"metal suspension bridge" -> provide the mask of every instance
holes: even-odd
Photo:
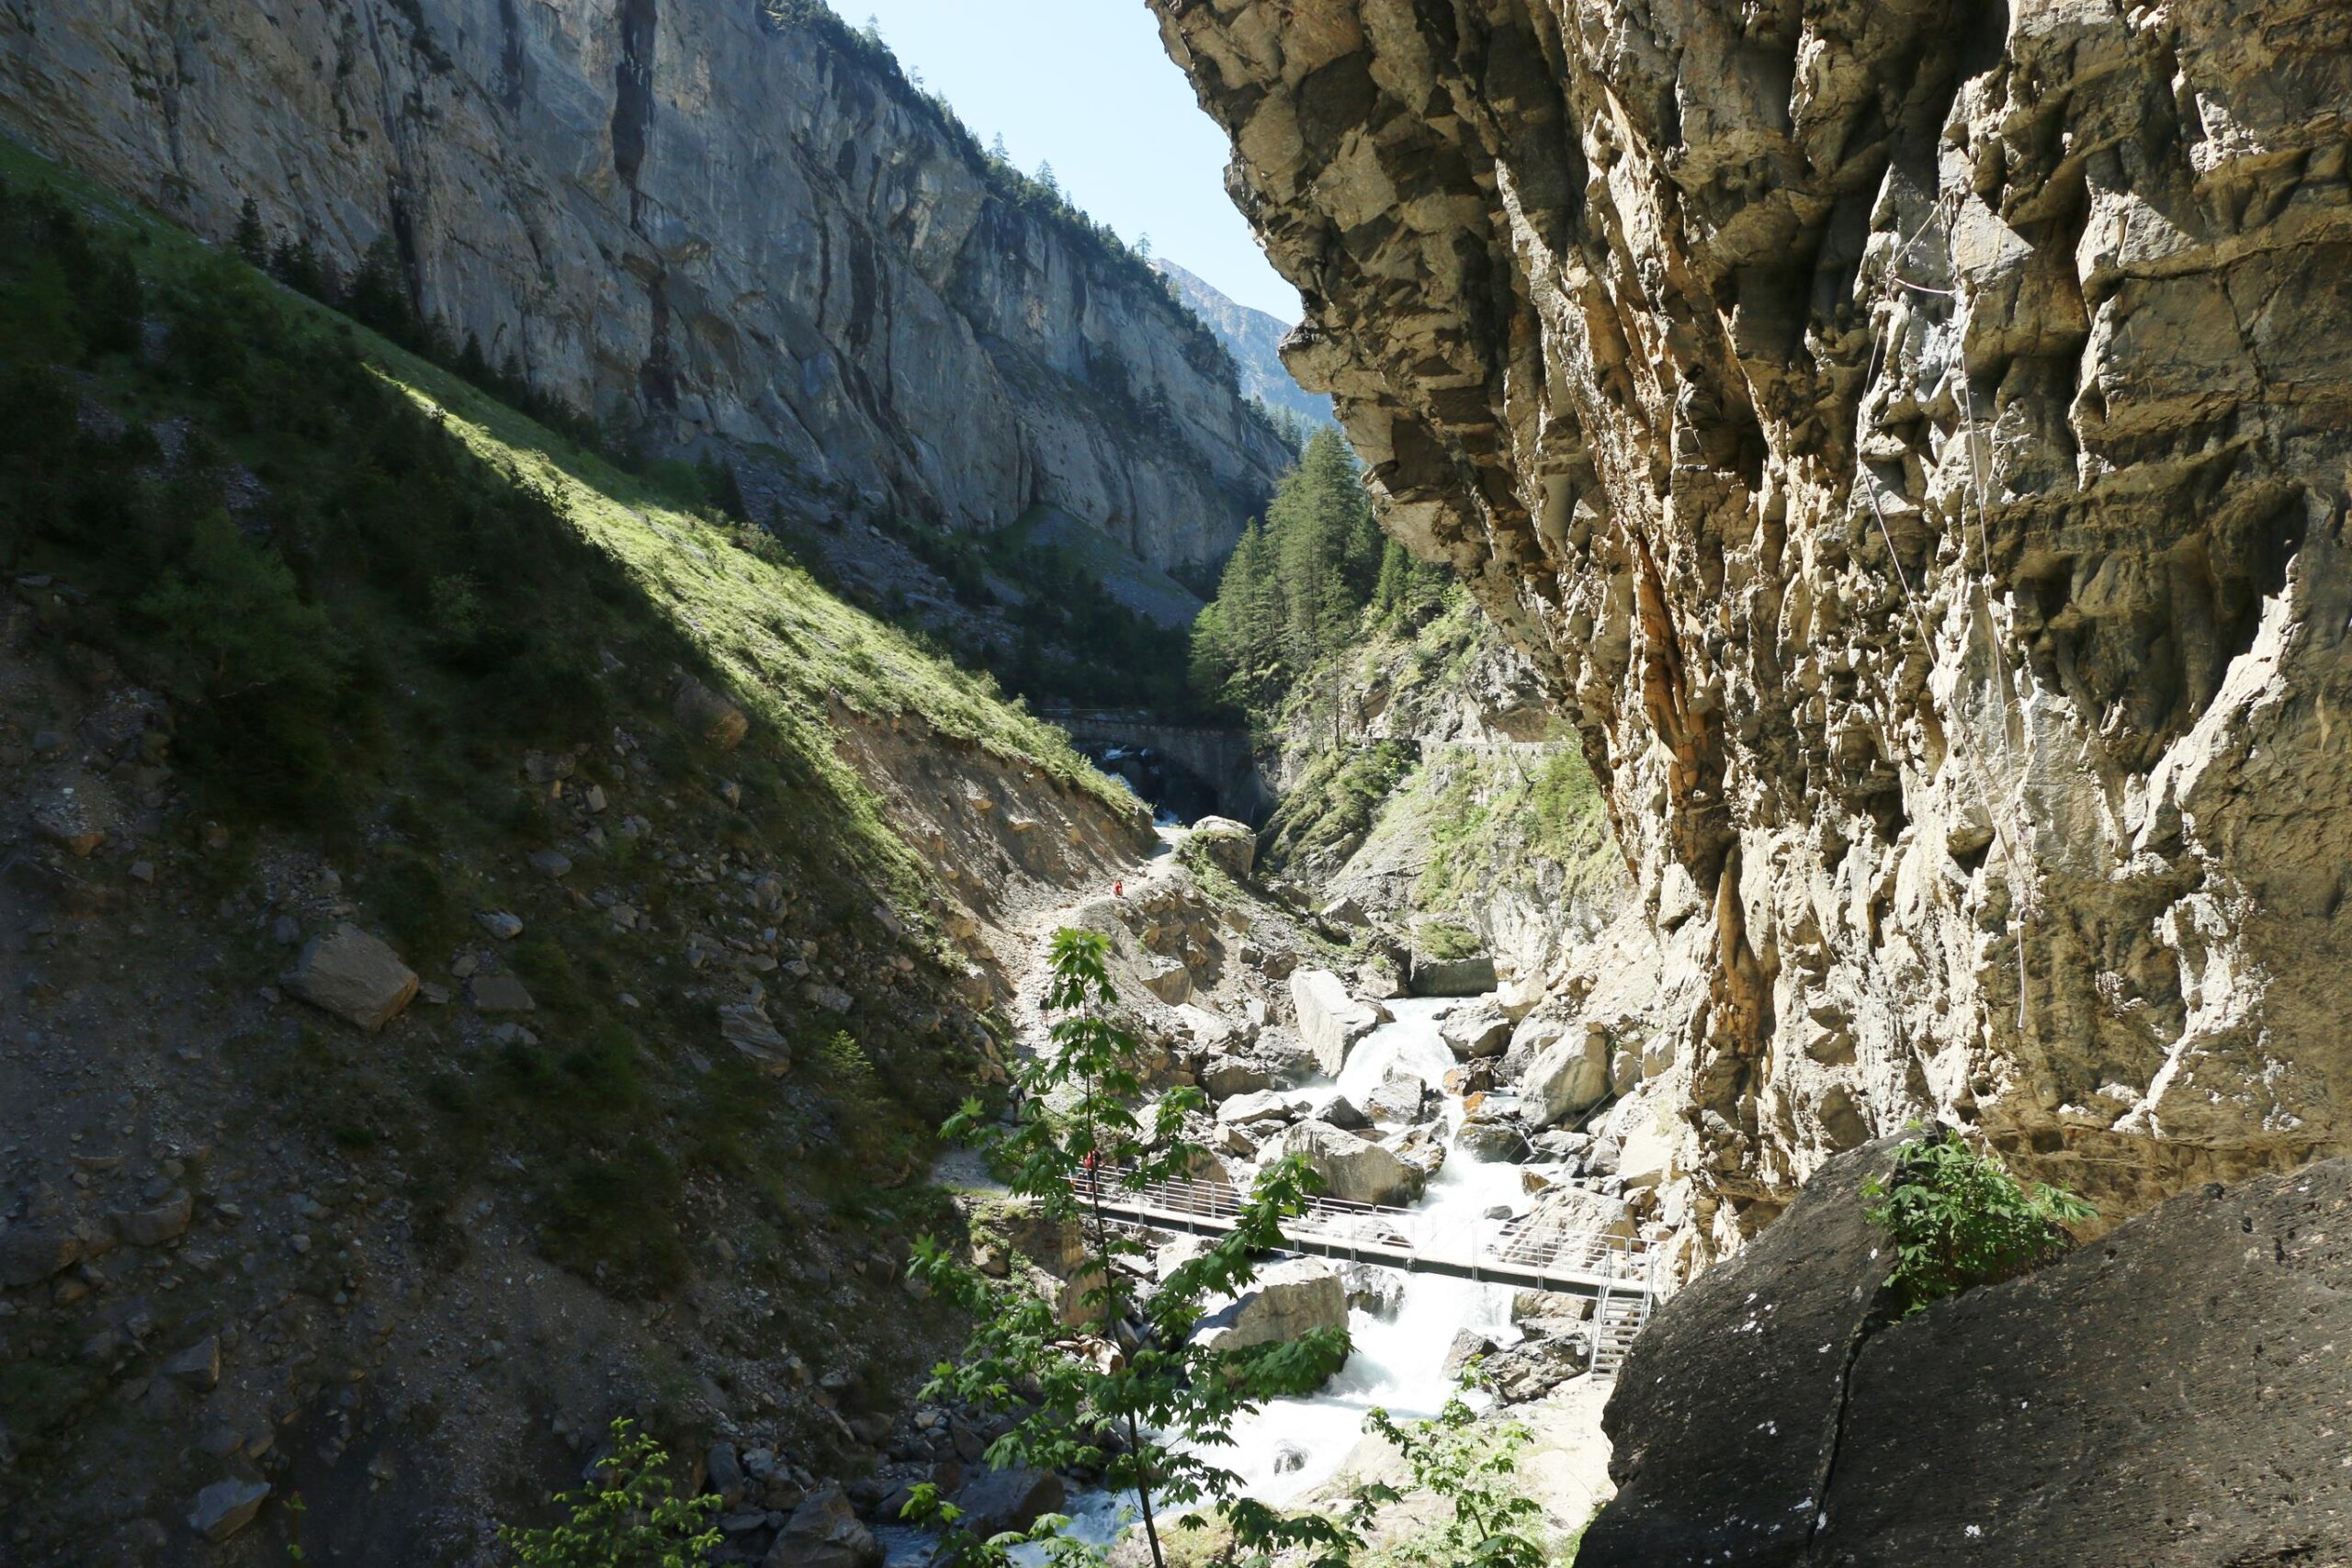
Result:
[[[1639,1241],[1591,1232],[1563,1234],[1531,1225],[1523,1216],[1503,1221],[1443,1217],[1407,1209],[1316,1196],[1303,1213],[1283,1223],[1284,1245],[1298,1252],[1525,1290],[1569,1295],[1593,1302],[1594,1375],[1612,1376],[1632,1342],[1645,1326],[1656,1302],[1656,1256]],[[1073,1190],[1112,1217],[1154,1229],[1215,1235],[1235,1229],[1242,1200],[1231,1185],[1191,1180],[1136,1181],[1132,1171],[1115,1168],[1073,1179]]]

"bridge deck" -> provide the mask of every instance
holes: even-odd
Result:
[[[1521,1221],[1455,1224],[1446,1235],[1429,1235],[1432,1217],[1409,1210],[1317,1198],[1304,1213],[1284,1225],[1284,1243],[1291,1250],[1522,1289],[1571,1295],[1600,1302],[1639,1297],[1645,1312],[1653,1290],[1648,1250],[1636,1241],[1594,1234],[1545,1237],[1531,1233]],[[1234,1229],[1239,1199],[1230,1186],[1186,1181],[1131,1185],[1114,1170],[1102,1179],[1100,1199],[1105,1214],[1150,1227],[1204,1235],[1223,1235]],[[1081,1199],[1095,1196],[1082,1178],[1074,1186]]]

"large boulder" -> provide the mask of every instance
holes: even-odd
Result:
[[[1381,1123],[1412,1125],[1429,1119],[1433,1113],[1430,1105],[1430,1090],[1427,1081],[1414,1074],[1392,1070],[1367,1097],[1363,1111],[1371,1121]]]
[[[963,1513],[963,1523],[984,1538],[1005,1531],[1028,1529],[1041,1515],[1063,1511],[1067,1494],[1061,1479],[1055,1472],[1016,1467],[997,1471],[983,1471],[967,1480],[950,1499]]]
[[[1197,1072],[1199,1086],[1212,1100],[1222,1100],[1236,1096],[1263,1091],[1271,1087],[1272,1079],[1264,1066],[1244,1057],[1220,1055],[1211,1059]]]
[[[1196,1342],[1207,1348],[1228,1350],[1294,1341],[1313,1329],[1347,1327],[1348,1292],[1338,1266],[1317,1259],[1296,1259],[1262,1268],[1253,1286],[1223,1308],[1203,1319],[1196,1332]]]
[[[1531,1151],[1525,1128],[1519,1116],[1516,1103],[1490,1100],[1467,1115],[1454,1134],[1455,1145],[1472,1157],[1487,1161],[1514,1161],[1525,1159]]]
[[[1354,997],[1339,976],[1323,968],[1301,968],[1291,974],[1290,984],[1300,1034],[1325,1076],[1339,1077],[1353,1046],[1393,1016],[1384,1005]]]
[[[1559,1243],[1577,1237],[1598,1237],[1631,1241],[1639,1232],[1632,1210],[1623,1200],[1587,1188],[1563,1183],[1541,1189],[1516,1238],[1546,1252]]]
[[[1194,821],[1184,845],[1188,856],[1197,856],[1236,881],[1247,880],[1254,867],[1255,836],[1246,824],[1225,817],[1208,816]]]
[[[2341,1159],[2180,1196],[2024,1278],[1972,1291],[1890,1325],[1875,1309],[1888,1266],[1886,1241],[1863,1217],[1862,1183],[1888,1168],[1890,1140],[1832,1159],[1780,1221],[1667,1303],[1633,1348],[1605,1416],[1618,1495],[1585,1534],[1578,1568],[1727,1563],[1751,1568],[1903,1562],[1912,1568],[2126,1563],[2169,1568],[2221,1563],[2340,1562],[2352,1538],[2352,1470],[2345,1466],[2345,1416],[2352,1393],[2352,1162]]]
[[[1541,1128],[1587,1111],[1609,1095],[1611,1080],[1609,1052],[1605,1036],[1581,1029],[1570,1029],[1532,1060],[1521,1087],[1529,1120]]]
[[[879,1568],[886,1557],[883,1549],[861,1521],[840,1485],[827,1485],[805,1498],[791,1515],[764,1560],[763,1568]]]
[[[420,979],[387,943],[347,922],[307,943],[281,982],[288,992],[364,1030],[377,1032],[399,1014],[417,994]]]
[[[1497,1007],[1488,1002],[1459,1010],[1446,1018],[1440,1028],[1440,1035],[1458,1062],[1502,1055],[1513,1035],[1513,1022]]]
[[[1420,1194],[1424,1175],[1381,1145],[1320,1121],[1299,1122],[1266,1143],[1259,1151],[1261,1163],[1295,1156],[1301,1157],[1322,1179],[1324,1195],[1351,1201],[1381,1204],[1408,1203]]]
[[[1216,1119],[1220,1123],[1245,1126],[1260,1123],[1284,1123],[1295,1121],[1306,1114],[1309,1102],[1272,1090],[1258,1090],[1231,1097],[1217,1107]]]
[[[1479,954],[1457,959],[1429,959],[1414,956],[1408,987],[1412,995],[1419,997],[1472,997],[1494,991],[1498,985],[1496,963],[1490,954]]]

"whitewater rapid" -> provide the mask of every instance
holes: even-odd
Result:
[[[1510,1290],[1433,1274],[1408,1273],[1395,1318],[1384,1320],[1358,1308],[1349,1314],[1352,1349],[1346,1366],[1316,1396],[1275,1400],[1236,1426],[1231,1446],[1215,1451],[1217,1461],[1241,1476],[1248,1495],[1279,1507],[1329,1481],[1362,1438],[1365,1415],[1377,1406],[1402,1419],[1433,1416],[1456,1388],[1442,1362],[1460,1330],[1470,1327],[1502,1344],[1521,1337],[1510,1321]],[[1304,1086],[1297,1093],[1319,1111],[1340,1094],[1362,1108],[1393,1070],[1413,1074],[1437,1091],[1455,1059],[1439,1034],[1439,1021],[1460,1002],[1405,998],[1388,1004],[1395,1018],[1357,1044],[1336,1081],[1327,1078]],[[1495,1229],[1490,1211],[1527,1208],[1516,1164],[1485,1159],[1455,1147],[1414,1209],[1413,1230],[1425,1247],[1443,1247],[1450,1237],[1466,1256],[1473,1235]],[[1105,1545],[1135,1518],[1133,1495],[1093,1491],[1069,1498],[1070,1535]],[[928,1561],[932,1541],[919,1531],[881,1530],[891,1568],[912,1568]],[[1448,1140],[1463,1120],[1463,1101],[1448,1095],[1443,1101]],[[1042,1546],[1015,1556],[1022,1562],[1044,1562]]]

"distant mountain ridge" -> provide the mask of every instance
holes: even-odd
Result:
[[[1314,423],[1335,423],[1330,398],[1306,391],[1298,385],[1280,358],[1279,346],[1293,326],[1269,313],[1240,304],[1186,269],[1162,258],[1151,263],[1175,288],[1183,303],[1209,326],[1238,364],[1242,391],[1273,408],[1284,409]]]

